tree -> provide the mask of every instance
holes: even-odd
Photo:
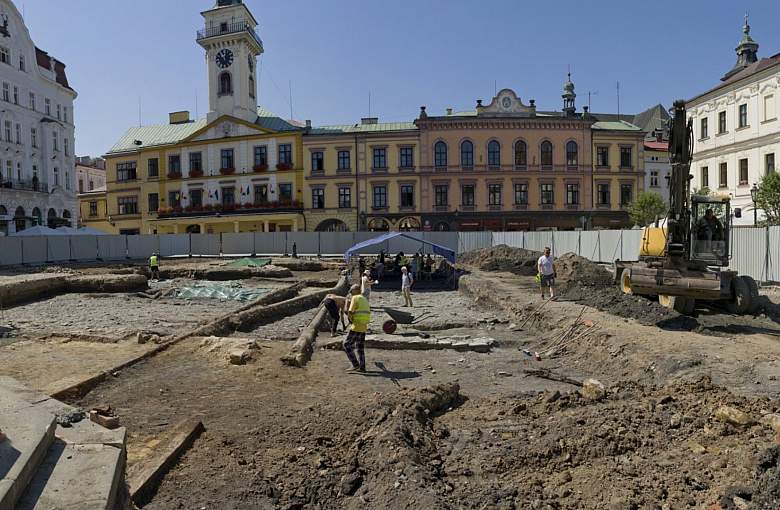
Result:
[[[705,186],[699,189],[695,189],[692,191],[692,195],[699,196],[709,196],[713,194],[709,188],[710,187]]]
[[[768,172],[761,180],[758,186],[758,190],[756,200],[756,208],[764,212],[765,218],[764,225],[780,225],[780,175],[776,172]]]
[[[641,192],[636,199],[629,207],[629,214],[632,221],[636,224],[642,226],[646,226],[654,222],[659,215],[663,215],[667,210],[668,207],[660,195],[654,192]]]

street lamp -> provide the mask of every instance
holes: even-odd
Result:
[[[757,203],[758,193],[759,189],[757,188],[756,183],[754,183],[750,191],[753,204],[754,212],[754,226],[757,225]]]

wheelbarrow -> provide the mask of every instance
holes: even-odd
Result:
[[[425,313],[415,318],[412,313],[385,307],[384,311],[391,317],[383,323],[382,328],[386,334],[392,334],[396,331],[398,324],[411,325],[418,323],[427,317]]]

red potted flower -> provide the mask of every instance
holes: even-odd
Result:
[[[220,174],[225,175],[231,175],[235,173],[235,168],[231,167],[227,168],[221,168],[220,170]]]
[[[292,169],[292,165],[289,163],[278,163],[276,167],[278,169],[276,170],[283,171],[290,170]]]
[[[193,169],[189,171],[189,176],[194,178],[201,177],[205,174],[204,173],[202,169]]]
[[[268,165],[266,164],[258,164],[253,166],[253,170],[254,172],[259,173],[264,172],[268,170]]]
[[[180,171],[169,171],[167,175],[168,178],[171,179],[179,179],[183,176],[182,175]]]

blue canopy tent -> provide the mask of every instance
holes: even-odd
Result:
[[[380,235],[376,237],[356,244],[346,251],[344,255],[345,261],[349,262],[350,258],[354,255],[358,253],[361,249],[372,245],[379,244],[394,238],[403,237],[431,246],[434,253],[443,257],[451,263],[455,262],[456,252],[449,248],[400,232],[393,232]]]

